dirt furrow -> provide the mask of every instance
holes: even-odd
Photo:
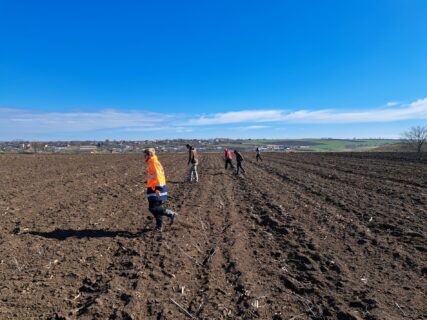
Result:
[[[319,176],[318,171],[311,175],[309,170],[298,167],[296,168],[286,167],[286,173],[279,173],[274,164],[263,164],[261,166],[270,173],[277,175],[281,178],[310,194],[337,207],[341,211],[345,214],[355,216],[361,223],[364,227],[368,227],[377,233],[386,233],[404,240],[410,250],[414,248],[421,250],[426,247],[425,239],[419,237],[420,228],[413,230],[404,226],[409,224],[413,228],[413,220],[420,221],[420,216],[425,215],[424,210],[420,207],[416,210],[416,215],[407,213],[405,216],[401,214],[402,207],[409,201],[401,196],[397,199],[393,199],[382,195],[375,196],[371,193],[367,192],[362,188],[362,184],[352,186],[351,184],[335,179],[331,181],[323,176]],[[419,190],[412,196],[423,197],[424,191]],[[382,222],[378,224],[377,221],[380,215]],[[365,203],[362,199],[363,198],[367,199]],[[331,190],[337,190],[332,193]],[[384,220],[388,222],[385,225]]]
[[[411,167],[402,167],[410,156],[402,155],[341,154],[264,154],[264,162],[256,162],[245,156],[246,176],[235,176],[232,170],[224,171],[222,154],[201,154],[200,182],[191,184],[184,181],[188,171],[186,154],[158,154],[167,174],[170,200],[164,205],[180,213],[176,223],[170,227],[166,218],[164,233],[158,234],[148,230],[155,225],[145,196],[145,165],[140,155],[76,155],[60,157],[40,156],[0,155],[0,167],[9,174],[0,183],[0,213],[2,220],[0,233],[0,319],[189,319],[191,314],[195,319],[350,319],[422,319],[425,315],[427,273],[425,208],[412,199],[414,195],[424,202],[425,192],[419,184],[424,178],[425,163],[410,160]],[[384,183],[375,176],[396,178]],[[396,196],[387,195],[391,190]]]
[[[368,251],[363,249],[363,243],[357,239],[357,233],[350,236],[345,234],[345,229],[337,228],[325,232],[322,226],[326,224],[328,228],[334,227],[330,219],[322,220],[323,212],[334,212],[335,208],[329,208],[324,204],[320,207],[316,205],[317,201],[307,197],[303,189],[295,189],[295,185],[286,179],[281,179],[273,173],[265,172],[264,168],[252,163],[249,168],[252,174],[250,179],[259,173],[260,179],[254,182],[262,193],[262,189],[269,190],[268,184],[273,184],[285,191],[284,197],[285,201],[277,199],[277,203],[281,203],[286,210],[291,210],[289,214],[297,216],[300,221],[296,224],[298,232],[296,233],[298,246],[301,247],[305,241],[304,238],[314,239],[314,243],[308,243],[307,247],[317,248],[316,251],[327,253],[324,257],[320,256],[324,262],[320,270],[324,273],[323,268],[335,270],[347,281],[336,281],[336,277],[327,276],[321,283],[336,282],[335,295],[339,294],[345,297],[342,292],[345,287],[348,295],[344,300],[338,299],[340,305],[344,306],[344,310],[353,304],[351,300],[363,293],[364,296],[374,288],[369,284],[366,288],[361,288],[359,280],[367,278],[362,273],[367,261],[378,269],[382,269],[382,264],[392,256],[394,261],[401,261],[400,269],[391,272],[388,270],[386,275],[379,271],[370,275],[369,283],[385,284],[380,279],[385,276],[389,279],[395,281],[400,272],[408,268],[416,272],[413,266],[408,265],[406,259],[411,259],[407,255],[403,260],[394,252],[389,250],[383,254],[384,245],[376,249],[371,247]],[[329,250],[328,245],[331,241],[336,246],[342,243],[342,247],[336,250],[342,255],[338,256]],[[345,226],[352,228],[354,222],[342,216]],[[400,288],[391,282],[388,293],[390,289],[396,293]],[[319,224],[317,228],[313,228],[313,217]],[[352,261],[353,265],[346,266],[343,261]],[[417,294],[417,302],[422,296],[420,290]],[[287,229],[295,229],[295,223]],[[301,238],[301,229],[305,235]],[[376,238],[376,243],[383,241]],[[387,301],[391,306],[394,301]],[[365,317],[371,315],[365,312]],[[325,295],[323,301],[328,300]],[[328,284],[329,289],[334,287]],[[291,231],[290,236],[295,236]],[[264,177],[267,173],[268,178]]]
[[[269,154],[268,158],[278,162],[283,161],[283,164],[293,164],[297,166],[300,164],[306,164],[315,167],[325,168],[332,171],[353,174],[375,180],[380,179],[383,181],[389,181],[407,186],[412,185],[416,187],[422,187],[426,185],[427,181],[427,177],[423,169],[423,165],[417,161],[413,162],[402,161],[402,162],[378,160],[376,164],[369,158],[350,158],[341,153],[323,153],[314,158],[310,157],[306,157],[302,154],[289,153]],[[414,171],[418,171],[420,175],[413,176]]]

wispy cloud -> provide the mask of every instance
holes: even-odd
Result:
[[[381,108],[363,111],[337,112],[333,110],[325,110],[313,111],[303,110],[287,114],[283,116],[282,121],[300,123],[362,123],[385,122],[389,122],[416,119],[427,119],[427,97],[416,101],[407,105],[403,105],[395,108]]]
[[[230,123],[259,122],[267,122],[278,121],[283,115],[283,111],[279,110],[248,110],[244,111],[230,112],[222,113],[218,113],[211,115],[203,115],[199,118],[191,119],[186,124],[199,126],[202,125],[206,125],[225,124]]]
[[[180,133],[184,133],[193,132],[193,129],[189,127],[178,127],[174,128],[175,132]]]
[[[250,125],[252,126],[247,126],[239,127],[236,129],[245,131],[250,130],[258,130],[263,129],[270,128],[270,126],[260,125]]]
[[[399,105],[399,102],[392,101],[390,102],[389,102],[385,105],[388,107],[393,107]]]
[[[172,115],[168,115],[149,112],[143,112],[131,111],[127,112],[110,110],[105,110],[97,112],[36,112],[19,109],[0,108],[0,125],[3,129],[2,131],[7,129],[16,131],[38,133],[61,132],[74,132],[123,128],[124,130],[128,129],[138,131],[144,130],[148,131],[153,130],[153,126],[174,120],[176,117]]]
[[[190,119],[187,123],[195,126],[240,123],[265,123],[272,122],[295,123],[361,123],[384,122],[389,122],[413,119],[427,119],[427,98],[423,98],[406,105],[400,105],[395,108],[380,108],[361,111],[348,111],[344,112],[331,109],[313,110],[300,110],[291,112],[284,110],[249,110],[233,112],[219,113],[208,115],[203,115],[198,118]]]
[[[274,130],[292,124],[343,124],[388,123],[406,120],[427,120],[427,97],[408,104],[390,102],[382,107],[364,110],[343,111],[330,109],[302,109],[294,111],[284,110],[255,110],[233,111],[222,113],[204,114],[198,117],[191,117],[175,114],[168,114],[143,111],[127,111],[103,110],[96,112],[39,112],[22,109],[6,108],[0,108],[0,139],[6,139],[22,137],[54,137],[59,135],[68,137],[81,136],[85,132],[92,136],[97,136],[96,131],[105,134],[127,136],[131,137],[144,132],[149,136],[171,137],[188,134],[195,135],[209,135],[218,136],[222,134],[215,127],[224,125],[220,128],[228,128],[230,134],[237,131],[255,133],[267,128]]]
[[[166,127],[160,126],[149,126],[145,127],[138,127],[122,128],[123,131],[130,132],[152,132],[163,131],[169,129]]]

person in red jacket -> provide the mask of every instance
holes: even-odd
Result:
[[[149,148],[144,150],[145,160],[148,165],[147,172],[147,196],[149,204],[149,210],[155,218],[157,224],[153,231],[162,232],[163,216],[167,216],[170,220],[170,224],[173,224],[176,217],[177,213],[162,206],[163,201],[167,200],[168,196],[166,185],[166,180],[163,168],[156,155],[154,148]]]
[[[233,156],[231,151],[226,148],[224,148],[225,167],[225,169],[227,169],[229,164],[230,164],[231,168],[234,169],[234,166],[232,162]]]

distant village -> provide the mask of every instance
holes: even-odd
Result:
[[[190,144],[195,147],[201,152],[216,152],[220,151],[225,147],[242,151],[254,151],[258,146],[261,150],[268,151],[281,151],[295,149],[303,149],[307,146],[292,144],[294,145],[258,143],[258,140],[254,141],[250,139],[241,140],[239,139],[221,139],[194,140],[177,139],[169,140],[147,140],[135,141],[115,140],[93,141],[27,141],[19,140],[0,142],[0,152],[7,153],[96,153],[100,154],[117,153],[141,153],[145,148],[154,146],[160,152],[186,152],[186,144]]]

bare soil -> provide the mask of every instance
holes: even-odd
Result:
[[[180,214],[172,227],[165,220],[165,230],[161,234],[150,231],[154,225],[145,196],[145,166],[141,155],[0,155],[0,319],[191,319],[340,319],[427,319],[427,257],[427,163],[418,161],[412,155],[395,153],[321,153],[263,153],[264,161],[256,163],[254,154],[245,154],[246,175],[236,176],[231,169],[226,171],[220,154],[202,154],[199,168],[200,180],[198,184],[185,182],[188,168],[185,154],[159,154],[167,175],[171,199],[165,204]]]

